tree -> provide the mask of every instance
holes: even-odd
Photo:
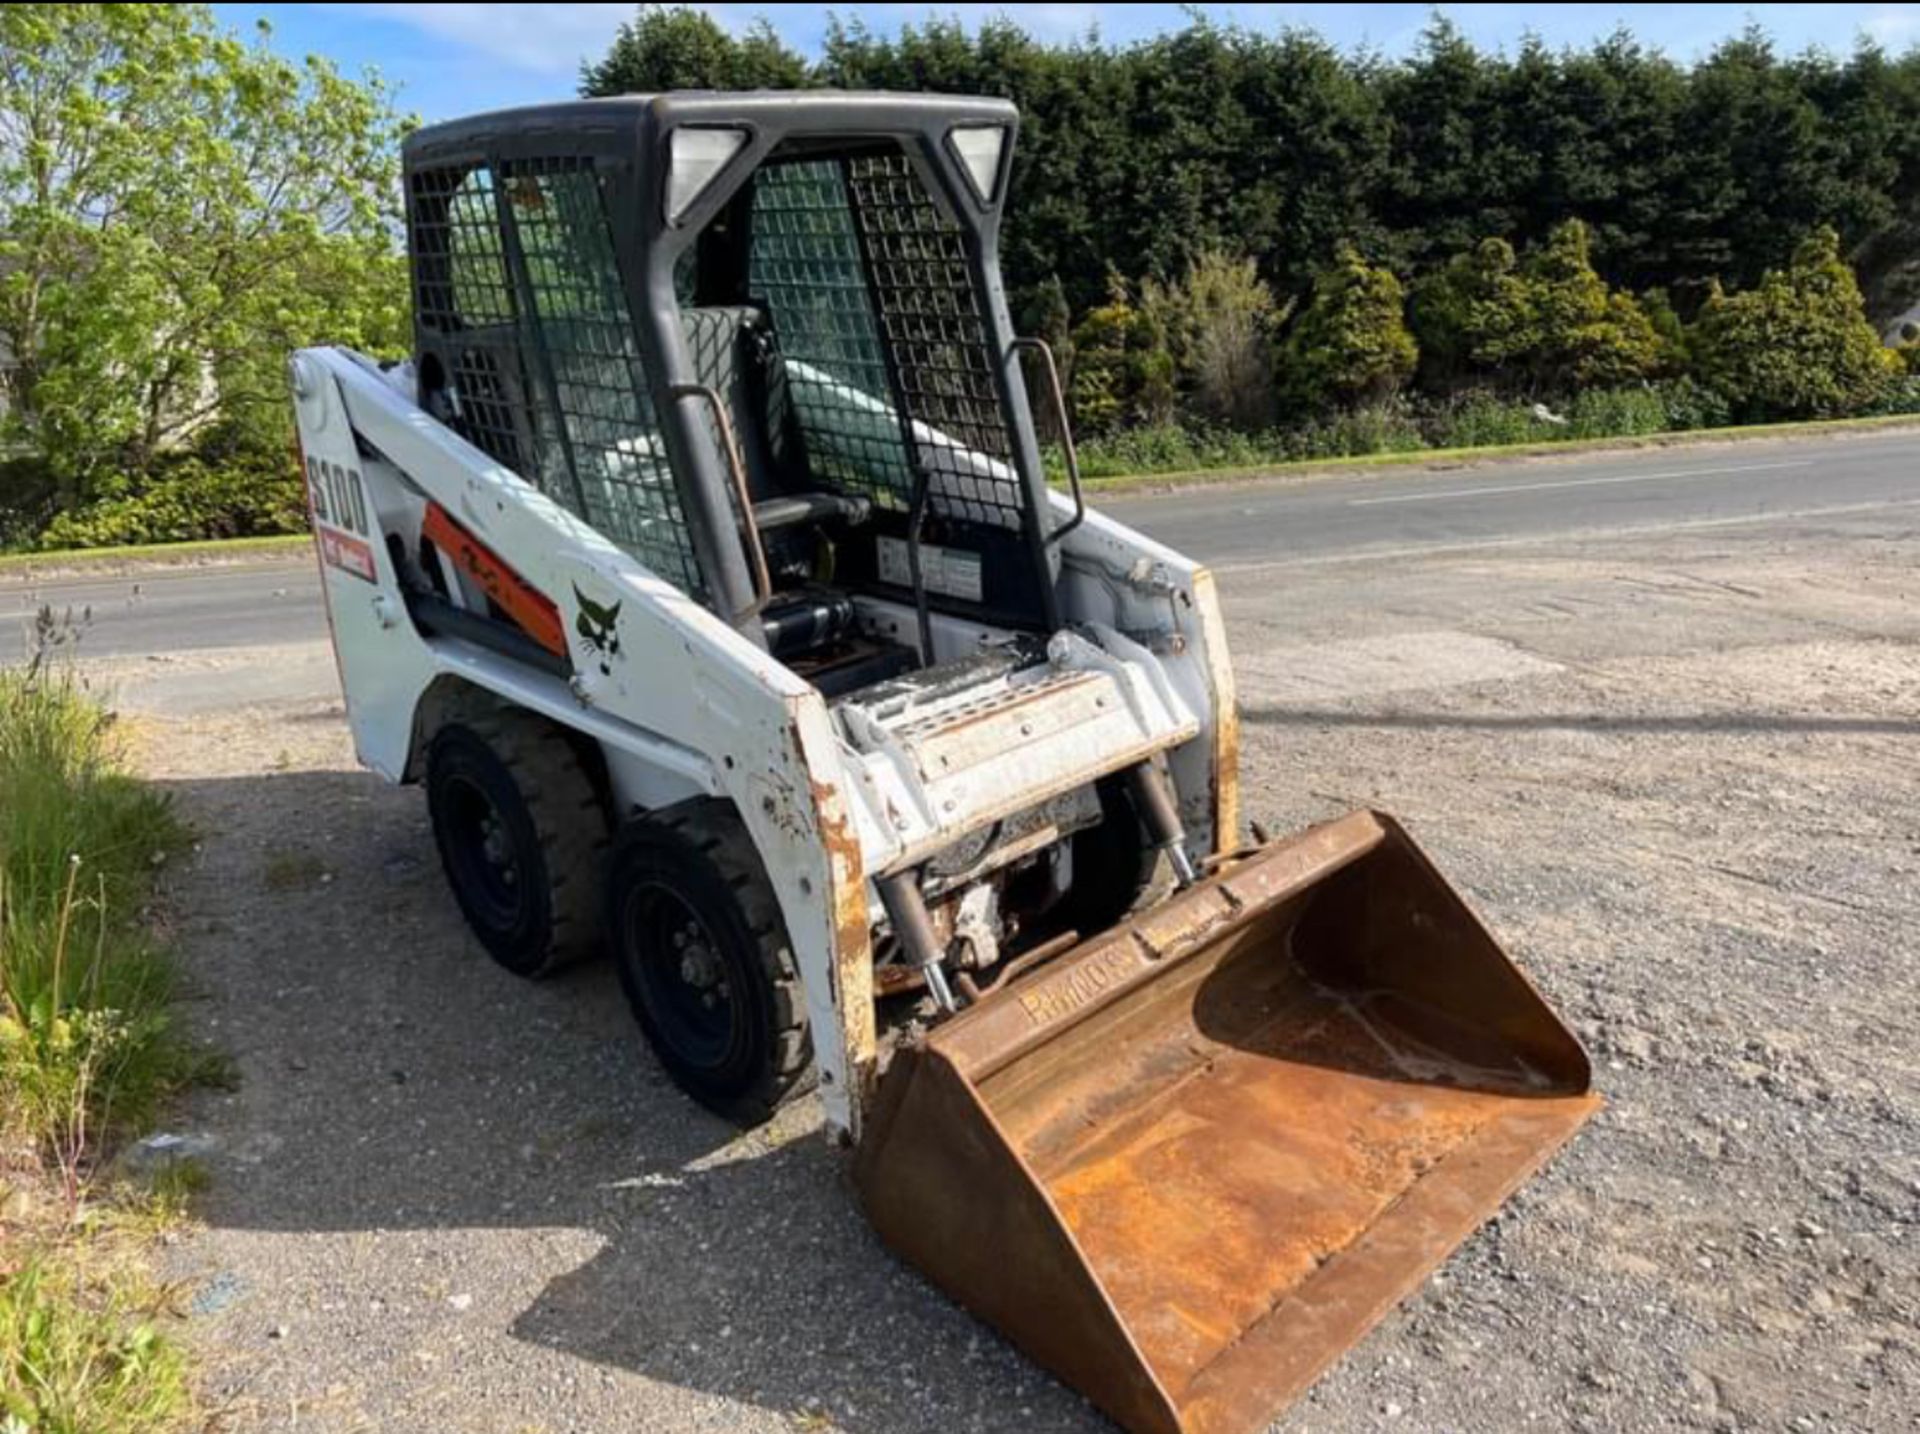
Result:
[[[1404,318],[1405,296],[1399,280],[1388,268],[1369,265],[1354,246],[1342,243],[1332,264],[1316,280],[1310,300],[1287,334],[1279,367],[1283,384],[1294,405],[1303,409],[1331,405],[1343,406],[1382,400],[1398,390],[1414,370],[1419,353]]]
[[[1858,185],[1861,213],[1835,218],[1836,226],[1853,240],[1849,253],[1868,301],[1869,312],[1883,317],[1901,313],[1920,297],[1920,48],[1910,49],[1896,60],[1872,45],[1861,45],[1844,72],[1821,90],[1820,104],[1836,107],[1838,128],[1872,168]]]
[[[870,32],[860,21],[830,21],[815,79],[838,88],[911,90],[1003,96],[1013,101],[1021,111],[1021,134],[1015,148],[1002,256],[1009,286],[1024,306],[1050,275],[1060,279],[1069,304],[1078,312],[1103,301],[1109,265],[1140,273],[1118,234],[1127,210],[1134,143],[1128,75],[1110,51],[1090,43],[1064,48],[1045,47],[1005,19],[988,20],[970,33],[957,22],[935,18],[887,37]]]
[[[1650,376],[1661,362],[1660,340],[1646,314],[1630,294],[1612,291],[1591,265],[1589,229],[1578,219],[1570,219],[1557,226],[1525,264],[1526,300],[1533,308],[1531,329],[1536,337],[1531,353],[1514,355],[1528,362],[1535,390],[1558,393],[1581,387],[1612,387]]]
[[[1617,30],[1586,51],[1545,52],[1537,42],[1527,47],[1508,79],[1503,119],[1510,133],[1541,152],[1536,182],[1519,200],[1518,235],[1534,242],[1569,215],[1580,215],[1591,228],[1594,249],[1611,273],[1641,283],[1667,277],[1672,254],[1665,245],[1672,222],[1667,199],[1689,156],[1680,140],[1680,113],[1686,97],[1687,73],[1663,55],[1643,49],[1625,30]]]
[[[1664,377],[1677,375],[1687,367],[1689,359],[1689,338],[1684,324],[1665,289],[1656,287],[1643,292],[1639,297],[1639,303],[1652,328],[1657,344],[1654,375]]]
[[[215,424],[255,447],[287,442],[284,360],[289,348],[326,339],[377,352],[402,350],[406,339],[404,265],[396,252],[396,144],[403,127],[378,79],[349,81],[320,59],[296,66],[217,30],[203,7],[16,4],[0,9],[0,342],[12,350],[9,426],[56,474],[63,506],[84,501],[147,474],[158,454]]]
[[[1071,312],[1058,276],[1049,275],[1031,296],[1022,313],[1022,330],[1044,341],[1052,353],[1059,380],[1065,395],[1071,395],[1075,360]],[[1034,418],[1044,441],[1057,442],[1063,437],[1055,407],[1049,395],[1033,406]],[[1027,364],[1026,372],[1030,393],[1044,393],[1048,378],[1040,370],[1037,359]]]
[[[1504,240],[1489,238],[1416,286],[1413,304],[1414,328],[1434,382],[1441,388],[1463,380],[1491,382],[1537,394],[1563,394],[1582,387],[1619,385],[1652,375],[1664,358],[1660,339],[1643,308],[1627,293],[1611,291],[1591,263],[1589,231],[1579,219],[1562,222],[1522,262]]]
[[[676,89],[786,89],[802,87],[810,81],[806,61],[784,45],[765,19],[758,20],[737,40],[703,10],[688,6],[643,5],[634,19],[622,24],[607,54],[597,62],[581,66],[581,92],[589,96],[652,93]]]
[[[1677,172],[1669,198],[1676,277],[1702,288],[1716,276],[1744,286],[1756,282],[1764,269],[1786,260],[1797,240],[1818,224],[1839,218],[1845,203],[1844,142],[1807,91],[1814,71],[1830,67],[1833,62],[1782,63],[1763,31],[1753,25],[1722,43],[1690,74],[1681,120],[1683,141],[1694,158]]]
[[[1072,334],[1075,358],[1070,397],[1076,429],[1092,434],[1108,433],[1122,427],[1154,425],[1170,420],[1173,406],[1173,363],[1164,334],[1152,313],[1132,302],[1123,278],[1112,274],[1107,303],[1089,312]]]
[[[1866,317],[1858,283],[1840,256],[1838,235],[1824,226],[1802,240],[1786,270],[1768,270],[1755,288],[1729,295],[1714,289],[1696,322],[1692,346],[1702,379],[1725,397],[1735,413],[1747,420],[1843,415],[1858,412],[1878,399],[1902,364],[1898,353],[1885,347]]]
[[[1198,254],[1178,285],[1147,284],[1142,302],[1166,336],[1176,382],[1189,407],[1201,420],[1251,431],[1265,426],[1273,419],[1273,333],[1282,315],[1271,290],[1260,278],[1254,261],[1210,248]]]
[[[1443,390],[1468,381],[1489,379],[1538,347],[1537,315],[1512,246],[1504,239],[1490,238],[1459,254],[1415,284],[1408,309],[1428,386]]]
[[[1517,197],[1528,194],[1537,182],[1538,136],[1523,136],[1515,144],[1507,132],[1508,101],[1503,60],[1481,54],[1450,20],[1436,15],[1411,58],[1383,73],[1382,98],[1393,128],[1394,145],[1377,203],[1397,240],[1398,257],[1422,266],[1467,249],[1477,235],[1514,232],[1519,214]]]
[[[1001,257],[1016,304],[1056,275],[1076,314],[1105,303],[1108,269],[1135,276],[1181,274],[1205,250],[1244,254],[1277,294],[1300,293],[1343,239],[1405,276],[1428,272],[1493,233],[1529,253],[1570,217],[1588,225],[1594,268],[1625,289],[1665,288],[1689,317],[1715,275],[1749,286],[1816,224],[1831,223],[1844,237],[1877,314],[1899,313],[1920,289],[1920,48],[1894,58],[1867,44],[1848,55],[1779,55],[1758,30],[1731,39],[1689,67],[1616,32],[1583,49],[1553,49],[1529,39],[1509,53],[1483,52],[1441,18],[1406,59],[1347,53],[1305,30],[1263,34],[1197,16],[1179,30],[1120,46],[1091,34],[1063,45],[1039,42],[1012,20],[928,20],[888,33],[830,20],[818,63],[809,66],[762,28],[735,37],[692,8],[647,6],[623,31],[606,57],[583,71],[583,88],[596,94],[687,85],[869,88],[1005,95],[1022,113]]]

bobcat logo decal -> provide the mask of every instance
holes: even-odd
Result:
[[[581,592],[576,583],[573,589],[579,607],[574,628],[582,640],[583,650],[596,659],[603,675],[610,675],[612,661],[621,651],[617,625],[622,603],[617,601],[609,605],[596,603]]]

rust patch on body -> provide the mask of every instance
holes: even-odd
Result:
[[[1234,899],[1230,887],[1223,885],[1205,888],[1190,902],[1168,903],[1144,913],[1131,925],[1135,936],[1152,956],[1161,957],[1177,954],[1208,934],[1218,925],[1233,916],[1239,903]]]
[[[836,784],[818,778],[798,719],[789,725],[789,740],[807,780],[824,861],[827,900],[833,944],[831,967],[835,988],[834,995],[846,1057],[851,1107],[856,1119],[870,1095],[878,1058],[870,923],[865,893],[864,858],[847,803]]]
[[[1136,963],[1124,947],[1116,945],[1093,955],[1090,959],[1054,976],[1042,977],[1028,984],[1019,994],[1019,1004],[1034,1026],[1043,1026],[1075,1012],[1113,988],[1130,974]]]
[[[1236,688],[1216,586],[1211,571],[1199,567],[1192,576],[1192,594],[1204,644],[1209,688],[1213,704],[1212,743],[1212,790],[1214,813],[1214,851],[1219,856],[1237,849],[1240,814],[1238,767],[1240,743]]]

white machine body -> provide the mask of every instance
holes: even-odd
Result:
[[[1033,661],[971,661],[1014,651],[1016,634],[935,611],[918,672],[831,700],[701,604],[418,406],[412,365],[386,366],[342,348],[309,348],[291,361],[298,431],[347,715],[360,761],[391,783],[416,781],[433,732],[477,692],[543,715],[597,746],[621,818],[703,795],[729,800],[753,836],[799,964],[829,1132],[853,1139],[876,1067],[875,937],[886,921],[874,878],[935,859],[951,925],[990,960],[998,935],[989,876],[1009,863],[1044,854],[1064,868],[1068,836],[1097,819],[1093,782],[1147,760],[1165,760],[1194,865],[1234,842],[1236,733],[1231,675],[1214,586],[1204,567],[1091,510],[1061,541],[1062,625]],[[539,669],[456,635],[424,632],[408,611],[422,527],[437,506],[557,609],[572,675]],[[863,630],[917,646],[913,606],[862,595],[856,603]],[[485,615],[489,593],[440,552],[441,578],[452,606]]]

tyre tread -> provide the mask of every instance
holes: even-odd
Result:
[[[491,703],[465,714],[462,725],[482,740],[511,775],[536,831],[545,874],[550,918],[548,943],[542,956],[518,972],[538,980],[597,955],[602,950],[599,878],[610,841],[601,793],[563,730],[550,720],[520,707]]]
[[[670,835],[690,855],[712,867],[720,890],[731,893],[743,928],[753,942],[755,958],[767,986],[773,1025],[767,1041],[772,1060],[755,1087],[726,1102],[706,1102],[743,1126],[757,1125],[814,1088],[817,1078],[804,995],[795,958],[775,894],[750,833],[727,801],[699,797],[642,818],[636,825]]]

